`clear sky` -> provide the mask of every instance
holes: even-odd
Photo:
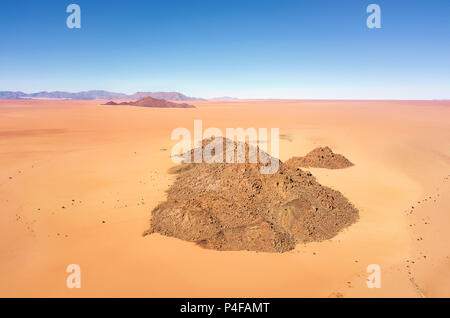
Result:
[[[98,89],[129,93],[140,91],[178,91],[188,95],[201,97],[230,96],[244,98],[391,98],[418,99],[450,99],[450,0],[373,0],[369,1],[347,0],[236,0],[73,0],[67,1],[25,0],[0,0],[0,90],[20,90],[28,93],[43,90],[55,90],[76,91]],[[376,2],[381,8],[382,29],[369,29],[366,25],[366,6]],[[66,8],[71,2],[81,6],[81,29],[69,29],[66,25]]]

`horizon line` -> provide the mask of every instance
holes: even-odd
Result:
[[[87,90],[76,91],[54,90],[43,90],[32,92],[27,92],[20,90],[0,90],[0,100],[105,100],[124,99],[122,98],[95,98],[78,98],[62,97],[62,98],[23,96],[18,96],[14,98],[2,98],[1,93],[11,93],[13,94],[22,93],[26,95],[30,95],[44,93],[59,93],[76,94],[94,92],[104,92],[112,94],[118,94],[131,96],[141,93],[149,93],[154,94],[158,93],[167,94],[178,94],[189,99],[194,99],[192,101],[205,101],[218,100],[233,102],[231,101],[248,100],[259,101],[282,100],[288,101],[291,100],[318,101],[330,100],[337,101],[450,101],[450,97],[440,98],[399,98],[385,97],[381,98],[359,97],[355,98],[323,97],[268,97],[264,98],[260,97],[237,97],[229,95],[222,95],[210,97],[195,97],[175,90],[165,91],[150,91],[140,90],[133,93],[126,93],[113,91],[102,89],[91,89]],[[165,99],[170,101],[170,98]]]

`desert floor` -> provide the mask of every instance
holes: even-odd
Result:
[[[450,162],[450,101],[277,101],[196,102],[197,109],[154,109],[126,106],[100,106],[102,101],[54,101],[0,101],[0,297],[7,297],[352,297],[450,297]],[[330,241],[298,245],[295,250],[282,254],[247,252],[223,252],[202,249],[194,244],[156,234],[145,237],[141,235],[148,227],[151,210],[162,201],[175,176],[167,174],[167,169],[174,165],[170,157],[171,148],[176,142],[169,139],[175,127],[185,127],[193,131],[193,119],[203,119],[203,127],[279,128],[282,135],[280,143],[280,160],[303,155],[318,146],[328,146],[350,159],[356,166],[341,170],[309,169],[321,183],[340,191],[360,210],[360,220]],[[66,285],[68,264],[79,264],[81,268],[81,289],[69,289]],[[381,288],[367,288],[368,264],[379,264],[381,268]]]

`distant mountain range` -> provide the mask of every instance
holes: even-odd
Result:
[[[223,101],[236,101],[240,100],[237,98],[226,96],[222,96],[224,97],[219,97],[211,98],[208,100]]]
[[[178,101],[192,101],[205,100],[200,98],[190,97],[177,92],[137,92],[131,95],[120,93],[110,92],[102,90],[92,90],[88,91],[76,92],[75,93],[60,91],[49,92],[45,91],[29,94],[18,91],[15,92],[11,91],[0,91],[0,99],[8,99],[12,100],[21,99],[62,99],[85,100],[93,100],[97,99],[110,100],[121,100],[125,99],[136,100],[148,97],[167,100]]]

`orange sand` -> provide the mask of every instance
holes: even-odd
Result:
[[[281,297],[450,297],[450,253],[448,248],[450,216],[450,101],[274,101],[196,102],[197,109],[152,109],[126,106],[104,107],[101,101],[36,101],[0,101],[0,286],[0,297]],[[319,146],[329,146],[336,152],[344,155],[356,165],[343,170],[309,169],[321,183],[342,192],[360,211],[360,221],[329,241],[299,246],[293,251],[282,254],[246,252],[222,252],[203,249],[191,243],[158,235],[140,236],[147,226],[151,210],[165,198],[165,191],[176,177],[166,172],[172,165],[170,132],[177,127],[193,128],[193,119],[203,119],[203,128],[218,127],[224,131],[226,127],[278,127],[284,136],[280,142],[280,160],[302,155]],[[379,290],[366,287],[366,266],[379,263],[382,270],[382,285]],[[68,289],[66,267],[73,263],[81,265],[82,285],[81,289]]]

